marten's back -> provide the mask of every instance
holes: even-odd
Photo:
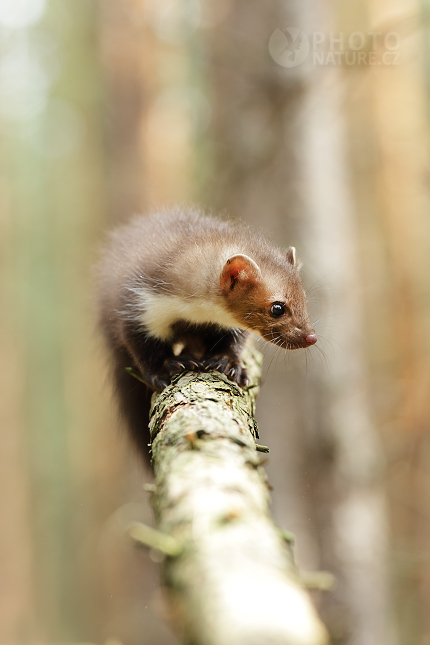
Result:
[[[253,257],[260,265],[265,279],[270,282],[272,278],[279,285],[279,275],[290,273],[290,268],[283,253],[255,232],[245,227],[207,216],[195,208],[185,212],[177,208],[170,211],[164,211],[148,216],[137,216],[128,223],[118,228],[111,234],[99,266],[100,304],[107,309],[118,306],[117,301],[125,285],[145,287],[155,291],[170,291],[180,296],[190,297],[194,295],[214,297],[213,291],[219,287],[218,278],[224,264],[231,255],[243,253]]]
[[[112,298],[117,296],[118,291],[125,282],[144,281],[147,286],[154,289],[161,288],[168,275],[189,256],[191,256],[195,271],[200,259],[207,263],[210,256],[218,255],[221,246],[225,245],[226,240],[231,238],[232,228],[228,223],[206,217],[196,210],[185,212],[176,209],[147,216],[136,216],[126,224],[117,228],[111,233],[103,250],[103,256],[98,268],[98,275],[100,291],[100,302],[111,302]],[[209,247],[213,251],[208,254]]]

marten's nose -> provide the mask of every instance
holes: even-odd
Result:
[[[317,335],[314,333],[310,334],[308,334],[305,339],[307,345],[312,345],[316,343],[317,341]]]

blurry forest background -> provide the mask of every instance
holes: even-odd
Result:
[[[278,524],[296,533],[298,562],[305,571],[329,570],[338,577],[335,590],[315,593],[315,600],[336,645],[430,645],[430,289],[430,158],[429,154],[430,0],[121,0],[0,0],[0,382],[0,643],[123,643],[127,645],[172,645],[179,642],[167,624],[156,564],[146,552],[135,550],[124,534],[130,520],[152,521],[148,497],[142,485],[149,480],[119,430],[107,379],[102,347],[94,327],[91,269],[105,231],[134,213],[173,203],[195,203],[264,228],[279,245],[295,244],[304,263],[303,278],[309,290],[309,305],[320,339],[316,347],[284,356],[267,347],[263,386],[258,409],[261,442],[271,447],[267,468],[273,491],[273,512]],[[311,47],[306,60],[294,66],[288,47],[287,28],[301,29]]]

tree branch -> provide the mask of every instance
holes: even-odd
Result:
[[[187,373],[181,375],[155,399],[150,426],[151,430],[155,484],[152,500],[159,531],[142,537],[165,555],[161,570],[177,626],[184,635],[186,642],[195,645],[320,645],[327,642],[326,633],[298,576],[290,546],[270,518],[268,484],[254,441],[258,436],[254,415],[255,398],[258,391],[261,355],[249,348],[245,361],[252,380],[251,386],[246,392],[218,373],[203,374]]]

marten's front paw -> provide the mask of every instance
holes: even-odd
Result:
[[[197,359],[191,356],[183,355],[185,356],[180,355],[176,357],[169,358],[164,361],[164,367],[171,377],[181,372],[186,371],[200,371],[204,370],[203,363]]]
[[[242,387],[249,385],[249,378],[247,372],[239,362],[225,355],[213,356],[203,361],[205,369],[208,371],[214,370],[223,373],[231,380],[235,382]]]
[[[170,378],[166,375],[156,374],[158,375],[153,375],[148,379],[150,387],[151,387],[158,392],[162,392],[170,383]]]

